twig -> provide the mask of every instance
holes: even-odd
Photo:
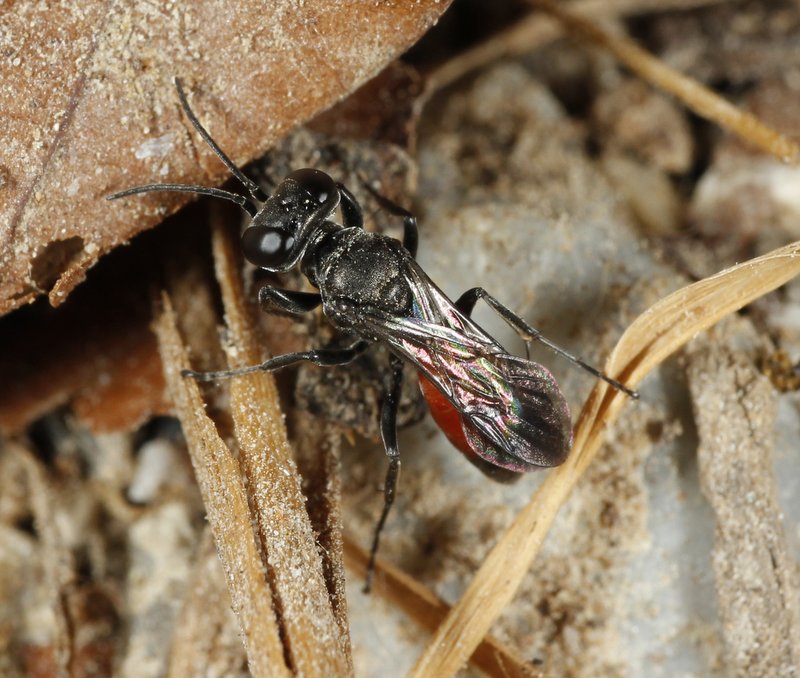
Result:
[[[474,70],[505,57],[525,54],[564,35],[563,26],[556,21],[538,13],[532,13],[506,29],[494,34],[481,43],[447,61],[426,75],[426,87],[428,95],[445,87]],[[571,8],[583,16],[595,18],[627,17],[649,12],[687,9],[722,4],[731,0],[625,0],[579,0],[570,4]]]
[[[800,146],[792,140],[761,122],[756,116],[744,111],[715,93],[694,79],[680,73],[646,51],[624,36],[611,34],[577,14],[566,10],[562,6],[549,0],[528,0],[535,6],[551,14],[572,31],[588,41],[608,50],[623,63],[649,83],[673,95],[695,113],[731,131],[762,150],[787,163],[796,163],[800,157]]]
[[[213,421],[206,415],[197,382],[181,377],[180,369],[188,367],[188,357],[180,337],[170,299],[165,294],[162,309],[155,323],[166,378],[185,437],[192,462],[225,573],[232,604],[239,622],[251,672],[256,676],[289,676],[269,588],[266,584],[263,567],[251,526],[247,497],[241,478],[238,464],[219,435]]]
[[[413,578],[382,559],[378,558],[376,564],[376,575],[373,581],[371,593],[390,601],[425,629],[434,630],[452,608]],[[490,676],[501,676],[505,678],[528,678],[539,675],[537,670],[520,656],[510,647],[505,645],[491,635],[486,635],[468,660]],[[345,537],[345,565],[360,577],[366,576],[368,553]]]
[[[349,653],[349,639],[334,617],[319,555],[301,487],[301,481],[286,435],[276,387],[271,374],[259,372],[230,380],[231,411],[240,452],[239,458],[251,508],[251,518],[278,609],[283,639],[293,669],[300,675],[348,675],[353,672]],[[230,368],[258,364],[263,356],[252,329],[255,324],[241,283],[238,238],[231,233],[222,219],[217,219],[212,230],[215,266],[222,293],[226,322],[229,332],[228,355]]]

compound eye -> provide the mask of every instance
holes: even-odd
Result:
[[[256,225],[246,228],[242,235],[242,251],[247,259],[253,264],[262,268],[273,270],[280,269],[288,259],[294,244],[294,237],[285,230],[280,228]]]
[[[333,193],[337,191],[336,184],[330,176],[319,170],[311,168],[307,168],[294,171],[286,178],[293,180],[320,205],[325,204]]]

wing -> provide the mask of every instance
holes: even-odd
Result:
[[[564,461],[572,445],[571,419],[568,405],[550,372],[537,363],[510,355],[478,325],[462,314],[417,265],[409,265],[408,280],[414,299],[414,313],[408,317],[395,317],[376,309],[360,307],[351,321],[360,331],[385,343],[416,366],[422,374],[422,388],[434,417],[453,443],[470,458],[476,457],[496,467],[515,472],[529,471],[537,467],[558,465]]]

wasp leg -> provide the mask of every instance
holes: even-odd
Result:
[[[349,189],[341,183],[337,183],[337,187],[340,193],[341,199],[340,207],[342,212],[344,225],[350,227],[363,228],[363,214],[362,209],[355,197]]]
[[[266,286],[259,289],[258,300],[260,305],[264,311],[271,312],[277,311],[295,315],[303,314],[311,311],[321,304],[321,294],[289,290]]]
[[[381,419],[381,434],[389,462],[384,487],[384,506],[375,530],[370,552],[365,584],[363,589],[364,593],[369,593],[374,573],[376,557],[379,545],[380,536],[395,497],[395,493],[400,467],[399,449],[397,442],[397,433],[396,422],[403,377],[403,363],[399,358],[392,356],[391,360],[392,374],[391,386],[382,404]]]
[[[348,346],[341,348],[328,348],[314,349],[307,351],[290,353],[274,357],[260,364],[236,369],[210,372],[199,372],[192,370],[182,370],[181,375],[205,382],[235,377],[262,371],[274,371],[305,361],[311,362],[319,366],[332,366],[346,364],[353,360],[369,346],[369,342],[362,339]]]
[[[482,288],[475,287],[477,288],[472,288],[463,293],[454,303],[454,304],[458,310],[468,317],[470,317],[475,306],[483,291]]]
[[[469,317],[478,300],[482,299],[510,325],[526,343],[536,340],[593,375],[605,381],[615,388],[635,399],[639,398],[638,392],[627,387],[620,382],[608,376],[594,367],[550,341],[537,330],[528,324],[519,316],[505,306],[481,287],[476,287],[468,290],[460,296],[455,305],[460,311]]]
[[[418,227],[416,217],[409,211],[379,193],[366,182],[362,180],[363,185],[366,189],[384,210],[395,216],[402,217],[404,226],[403,245],[412,257],[416,258],[418,243]]]

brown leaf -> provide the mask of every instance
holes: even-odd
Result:
[[[130,294],[116,294],[122,290],[107,274],[99,280],[105,285],[86,285],[71,302],[56,310],[38,303],[0,322],[0,380],[9,386],[0,393],[0,431],[9,434],[20,432],[33,421],[57,407],[73,401],[76,413],[94,432],[134,429],[155,414],[168,411],[169,404],[165,396],[161,364],[149,323],[146,288],[138,300]],[[142,289],[131,284],[129,291]]]
[[[11,66],[0,88],[0,109],[4,110],[3,158],[0,181],[0,314],[47,293],[53,306],[61,303],[99,257],[184,204],[187,198],[161,194],[111,205],[102,200],[109,192],[159,180],[207,184],[219,183],[227,176],[223,166],[188,131],[171,82],[174,75],[183,78],[194,108],[235,162],[244,163],[260,155],[293,127],[342,98],[385,66],[433,24],[450,3],[428,0],[412,3],[337,2],[277,0],[266,11],[263,3],[249,2],[222,6],[206,1],[159,8],[145,3],[113,7],[80,3],[56,7],[15,3],[5,13],[2,46]]]

